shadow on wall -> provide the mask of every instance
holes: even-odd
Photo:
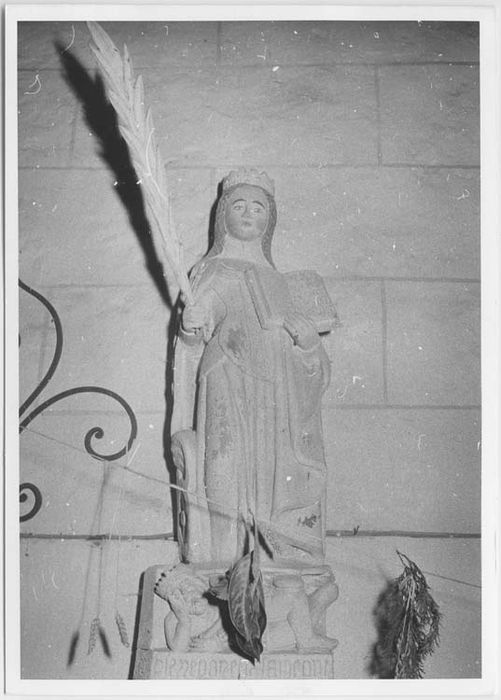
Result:
[[[142,190],[137,183],[138,177],[134,169],[126,142],[120,134],[116,112],[107,98],[103,81],[98,73],[93,78],[84,66],[59,42],[55,42],[55,47],[60,56],[66,82],[82,104],[86,122],[95,135],[100,148],[100,157],[110,168],[117,182],[115,189],[128,214],[130,223],[143,251],[147,269],[162,299],[170,310],[170,318],[167,330],[166,347],[165,401],[166,413],[163,435],[164,457],[171,482],[175,482],[176,472],[171,455],[171,425],[173,405],[174,348],[182,307],[180,299],[172,299],[163,272],[163,266],[156,253],[146,213]],[[213,243],[216,208],[223,187],[219,182],[217,194],[209,215],[208,238],[208,250]],[[176,537],[178,504],[175,492],[171,489],[171,511],[173,515],[174,534]]]
[[[100,148],[100,156],[110,168],[117,182],[115,189],[128,215],[131,226],[142,248],[147,269],[161,298],[170,311],[170,318],[167,330],[166,345],[166,417],[164,431],[164,456],[170,480],[174,481],[175,471],[170,452],[170,429],[173,401],[172,393],[173,371],[173,348],[179,320],[180,302],[171,298],[163,272],[163,266],[156,254],[146,213],[142,191],[137,183],[138,177],[132,164],[127,145],[119,131],[116,113],[106,96],[103,82],[98,73],[94,79],[76,58],[59,42],[55,42],[55,47],[59,54],[63,68],[65,80],[81,102],[87,124],[95,135]],[[138,630],[140,605],[141,601],[143,581],[141,576],[134,632],[134,651]],[[78,639],[74,637],[70,645],[68,667],[72,664]],[[171,508],[176,522],[175,512],[176,504],[175,494],[171,491]],[[129,675],[131,679],[135,658],[135,652],[132,653]]]
[[[156,254],[146,213],[142,191],[137,183],[138,177],[132,164],[127,145],[119,131],[116,113],[106,96],[103,81],[98,73],[94,79],[76,58],[59,42],[55,42],[55,48],[59,52],[64,72],[64,78],[83,106],[86,122],[96,136],[100,149],[101,158],[109,166],[115,177],[117,184],[115,189],[128,214],[130,224],[143,250],[146,266],[160,296],[171,312],[167,330],[166,347],[166,417],[164,433],[164,454],[170,479],[174,481],[175,471],[170,454],[170,428],[172,412],[173,348],[179,319],[180,303],[172,299],[163,274],[163,266]],[[171,505],[174,513],[176,498],[171,492]]]
[[[174,351],[175,343],[181,319],[183,304],[179,297],[172,310],[169,323],[166,357],[166,379],[165,402],[166,410],[163,433],[164,459],[168,468],[170,483],[176,483],[178,479],[172,456],[171,448],[172,444],[171,437],[172,432],[171,428],[174,403],[173,395],[174,379],[174,366],[175,362]],[[212,247],[214,239],[215,221],[218,200],[222,193],[222,182],[219,182],[217,192],[217,196],[211,207],[209,215],[208,234],[208,250]],[[173,521],[174,539],[178,541],[180,506],[179,492],[171,488],[171,509]]]
[[[64,52],[64,46],[56,41],[55,46],[60,55],[63,66],[65,79],[82,104],[86,120],[96,137],[101,148],[100,154],[103,160],[111,169],[117,181],[116,191],[128,214],[130,222],[143,250],[147,268],[162,298],[169,308],[173,310],[174,302],[170,296],[163,274],[163,267],[155,251],[145,210],[142,192],[137,183],[138,178],[133,167],[126,143],[120,134],[115,111],[107,99],[102,79],[98,74],[93,79],[79,61],[69,52]]]
[[[373,610],[373,617],[377,632],[377,641],[372,645],[370,660],[367,666],[368,673],[371,677],[381,679],[395,679],[396,653],[392,645],[388,645],[388,640],[391,626],[390,621],[393,611],[393,607],[392,601],[394,589],[394,581],[387,578],[385,588],[381,591]]]
[[[144,583],[145,573],[143,572],[140,577],[139,586],[137,607],[136,608],[136,614],[134,624],[134,629],[132,645],[132,650],[129,667],[127,680],[132,680],[135,666],[136,664],[136,657],[138,649],[138,640],[140,616],[144,587]]]

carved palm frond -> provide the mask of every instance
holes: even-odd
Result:
[[[188,302],[192,299],[191,291],[183,260],[182,243],[175,231],[168,191],[164,164],[155,136],[155,130],[151,109],[146,109],[142,75],[134,80],[132,63],[126,46],[124,44],[123,57],[105,30],[96,22],[86,22],[93,41],[90,47],[95,56],[103,78],[108,97],[117,115],[119,130],[129,149],[131,160],[143,190],[146,207],[156,248],[164,263],[164,272],[171,296],[174,300],[179,289]]]

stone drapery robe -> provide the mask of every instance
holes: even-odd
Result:
[[[174,431],[194,429],[193,454],[187,458],[184,486],[199,496],[184,495],[188,522],[185,534],[185,556],[188,560],[233,563],[245,552],[246,537],[242,519],[254,513],[266,543],[263,552],[273,559],[322,561],[324,547],[326,474],[320,414],[322,394],[329,382],[329,361],[321,343],[306,351],[298,347],[283,327],[284,317],[293,310],[285,276],[271,267],[214,255],[202,260],[192,273],[192,286],[197,305],[203,306],[209,320],[207,327],[195,337],[181,332],[176,349]],[[264,328],[249,283],[250,274],[270,303],[270,323]]]

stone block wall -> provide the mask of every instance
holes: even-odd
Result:
[[[187,268],[207,251],[210,216],[220,179],[234,166],[263,167],[276,182],[278,221],[273,247],[276,266],[283,271],[306,267],[322,273],[338,311],[341,326],[325,340],[334,374],[324,402],[324,427],[329,475],[328,555],[342,592],[329,614],[329,631],[338,638],[336,678],[366,678],[375,631],[372,610],[387,578],[401,573],[396,547],[423,567],[444,615],[441,645],[426,667],[428,678],[480,676],[480,335],[479,126],[478,28],[476,24],[424,22],[115,22],[102,24],[120,49],[125,41],[153,112]],[[32,421],[21,437],[21,481],[36,484],[44,497],[39,514],[21,524],[22,671],[25,678],[128,678],[131,651],[121,643],[114,617],[120,611],[132,642],[141,572],[151,564],[175,559],[171,503],[164,453],[164,435],[169,407],[167,343],[171,309],[150,248],[121,200],[121,182],[100,155],[99,132],[108,127],[93,90],[95,67],[84,22],[27,22],[19,24],[19,277],[50,300],[60,315],[64,336],[61,360],[51,381],[31,408],[53,395],[78,386],[102,386],[124,397],[137,417],[138,431],[132,452],[107,465],[86,453],[83,438],[92,427],[102,426],[105,436],[91,444],[105,455],[122,449],[131,428],[124,410],[108,396],[82,392],[56,403]],[[20,393],[22,402],[45,374],[55,350],[56,333],[50,315],[32,297],[20,291]],[[108,638],[110,657],[100,644],[88,655],[90,623],[99,614]],[[80,640],[70,665],[72,633],[80,629]]]

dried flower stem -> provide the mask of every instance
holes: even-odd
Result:
[[[90,628],[88,648],[88,656],[94,651],[97,640],[99,630],[100,626],[100,618],[96,616],[92,621]]]
[[[115,619],[119,633],[122,644],[126,647],[130,646],[127,629],[126,624],[121,614],[117,610],[115,617]]]

